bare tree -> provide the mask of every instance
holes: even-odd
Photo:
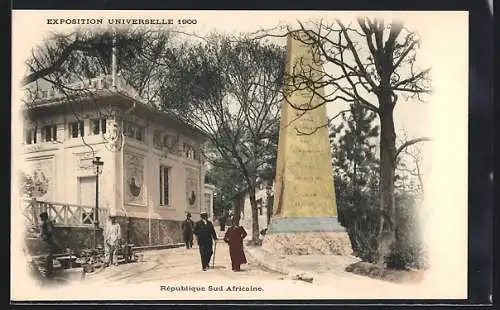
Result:
[[[419,138],[409,141],[397,148],[394,120],[394,109],[397,103],[413,99],[423,102],[426,94],[431,93],[430,80],[430,68],[420,69],[417,60],[417,52],[420,42],[417,34],[404,27],[401,21],[393,21],[387,24],[384,20],[361,17],[355,22],[347,24],[340,20],[332,22],[313,21],[306,24],[299,21],[300,30],[295,30],[279,28],[255,34],[257,39],[269,36],[290,36],[311,47],[315,60],[326,68],[315,68],[298,61],[285,81],[286,91],[308,91],[321,98],[321,103],[297,106],[292,102],[287,102],[298,110],[311,110],[328,103],[351,103],[360,104],[377,114],[380,122],[380,139],[379,143],[380,159],[380,220],[378,234],[378,262],[382,264],[394,244],[395,218],[394,185],[397,156],[408,146],[427,139]],[[323,88],[328,91],[325,95],[319,90]]]
[[[163,97],[164,110],[168,110],[187,123],[207,133],[211,147],[203,155],[212,164],[229,170],[237,170],[244,178],[252,209],[253,234],[252,241],[259,242],[258,213],[255,195],[256,183],[259,175],[276,156],[276,140],[279,123],[279,112],[284,62],[284,51],[276,46],[257,42],[240,37],[235,38],[212,36],[198,46],[194,47],[179,60],[179,69],[176,83],[164,88]],[[170,98],[181,98],[190,105],[177,106]]]

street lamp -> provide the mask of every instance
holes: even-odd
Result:
[[[99,179],[99,175],[102,174],[102,168],[104,163],[101,159],[101,157],[96,156],[94,160],[92,162],[94,168],[94,172],[96,175],[96,201],[95,206],[94,227],[95,225],[94,234],[94,246],[96,246],[96,238],[95,233],[99,227]]]

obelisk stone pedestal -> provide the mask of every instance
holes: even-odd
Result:
[[[348,255],[352,254],[351,244],[346,230],[338,223],[331,159],[326,110],[322,97],[324,93],[322,88],[307,89],[306,85],[296,85],[301,90],[296,90],[285,83],[287,90],[281,111],[279,139],[275,188],[274,213],[262,245],[263,250],[279,255],[302,254],[325,254]],[[313,55],[312,48],[303,42],[308,42],[307,32],[299,32],[289,36],[288,40],[287,75],[308,75],[314,80],[321,76],[322,68]]]
[[[347,256],[352,254],[351,244],[347,233],[344,228],[338,222],[335,217],[327,218],[321,218],[319,221],[319,227],[326,227],[323,229],[305,229],[301,230],[293,228],[306,227],[310,227],[318,222],[318,218],[310,218],[290,218],[286,219],[282,218],[270,223],[270,228],[266,234],[262,247],[266,251],[279,255],[309,255],[313,254],[326,255],[330,254]],[[276,230],[276,226],[283,229]]]

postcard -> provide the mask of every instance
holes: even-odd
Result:
[[[257,11],[58,11],[12,10],[12,85],[11,300],[16,301],[154,300],[387,299],[459,299],[467,297],[468,12]]]

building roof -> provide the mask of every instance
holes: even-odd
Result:
[[[27,93],[25,100],[33,104],[23,106],[23,111],[32,110],[39,110],[63,105],[73,99],[79,102],[89,101],[92,99],[98,99],[114,97],[119,97],[125,99],[131,105],[121,107],[127,109],[135,105],[136,109],[143,110],[150,118],[156,118],[178,126],[184,127],[203,140],[206,140],[207,134],[198,128],[184,122],[172,113],[161,111],[151,105],[146,103],[139,95],[136,90],[129,86],[123,78],[117,78],[115,86],[113,86],[111,76],[103,76],[96,78],[66,85],[67,89],[73,89],[82,90],[77,92],[73,91],[75,95],[65,94],[53,88],[52,84],[39,85],[35,86],[33,85],[26,87]]]

